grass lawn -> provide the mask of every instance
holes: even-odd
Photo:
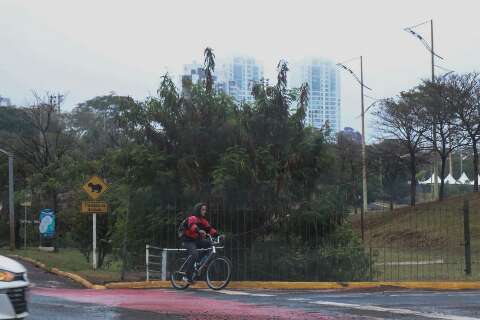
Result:
[[[102,284],[110,282],[120,281],[120,264],[114,264],[108,269],[99,269],[95,271],[92,268],[91,263],[87,262],[85,256],[79,251],[75,249],[61,249],[57,252],[47,252],[41,251],[36,248],[18,249],[20,250],[11,251],[5,248],[0,248],[0,255],[17,255],[31,258],[43,263],[50,268],[54,267],[67,272],[72,272],[80,275],[92,282],[98,284]],[[144,280],[145,274],[140,272],[127,272],[125,280],[134,281]]]
[[[374,278],[380,280],[480,280],[480,194],[470,194],[466,196],[470,201],[470,224],[472,273],[469,277],[465,273],[465,262],[463,197],[452,197],[440,202],[432,202],[418,205],[414,208],[405,207],[389,211],[366,213],[364,221],[364,244],[367,249],[372,248],[375,271]],[[351,220],[355,231],[361,235],[360,214],[352,216]]]

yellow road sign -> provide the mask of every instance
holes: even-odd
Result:
[[[90,179],[83,187],[84,191],[88,194],[91,199],[95,200],[99,198],[104,192],[108,190],[108,186],[103,180],[103,179],[97,176],[94,176],[90,178]]]
[[[81,212],[84,213],[97,213],[95,214],[103,213],[107,213],[108,211],[108,204],[104,201],[82,201],[81,206]]]

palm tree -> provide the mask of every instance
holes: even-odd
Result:
[[[206,79],[205,84],[206,91],[210,94],[212,91],[214,79],[213,81],[213,74],[215,67],[215,56],[212,49],[208,46],[204,51],[204,67]]]

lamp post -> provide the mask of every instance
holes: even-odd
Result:
[[[411,34],[422,42],[422,43],[431,54],[431,71],[432,83],[436,82],[435,81],[435,57],[443,60],[442,57],[435,53],[434,48],[434,38],[433,19],[421,23],[410,27],[404,28],[405,31]],[[430,44],[419,34],[412,29],[430,23],[430,34],[431,38],[430,40]],[[439,190],[438,188],[437,157],[435,154],[434,158],[433,179],[434,177],[433,186],[433,191],[435,199],[439,198],[438,197]],[[436,148],[436,127],[434,124],[433,129],[433,144],[435,150]]]
[[[364,96],[364,87],[371,91],[372,89],[365,85],[363,81],[363,58],[364,57],[360,56],[360,80],[358,77],[352,70],[342,63],[337,63],[337,67],[338,66],[344,69],[350,73],[356,80],[360,84],[361,92],[361,115],[362,137],[361,143],[362,165],[362,189],[363,199],[362,212],[366,212],[368,203],[367,194],[367,182],[366,159],[365,136],[365,119]]]
[[[9,192],[9,214],[10,236],[10,250],[15,250],[15,225],[14,202],[14,185],[13,162],[13,153],[8,152],[0,148],[0,152],[1,152],[8,156],[8,160]]]

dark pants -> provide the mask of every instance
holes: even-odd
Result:
[[[188,262],[186,269],[187,277],[192,280],[192,277],[194,269],[194,263],[199,261],[206,253],[207,255],[207,251],[201,252],[197,251],[197,249],[205,248],[209,248],[211,245],[209,241],[207,240],[198,239],[196,240],[183,240],[182,244],[184,248],[186,248],[188,252],[188,254],[192,256],[192,257]]]

